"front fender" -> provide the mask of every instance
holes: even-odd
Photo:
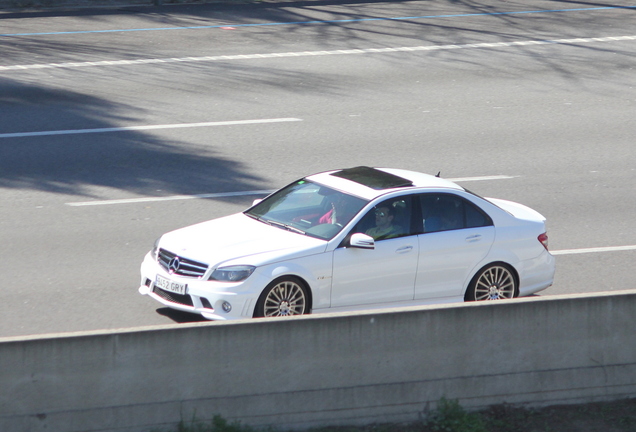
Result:
[[[329,252],[296,259],[282,263],[276,263],[263,267],[259,273],[270,281],[285,276],[294,276],[303,280],[311,291],[312,305],[314,309],[329,307],[331,300],[331,293],[333,253]]]

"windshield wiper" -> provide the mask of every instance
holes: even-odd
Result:
[[[275,226],[281,228],[304,235],[306,234],[306,232],[290,225],[280,222],[263,218],[263,217],[259,216],[249,213],[243,213],[246,215],[254,219],[272,226]]]
[[[288,224],[283,223],[281,222],[270,220],[264,220],[265,222],[270,224],[271,225],[275,226],[294,232],[305,235],[305,231],[303,231]]]
[[[260,222],[265,223],[271,226],[278,223],[269,220],[264,218],[260,216],[248,213],[243,213],[249,217],[254,219]]]
[[[302,230],[297,228],[290,225],[286,225],[286,228],[290,231],[295,232],[299,234],[305,235],[306,233],[306,232]]]

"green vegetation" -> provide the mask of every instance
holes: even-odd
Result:
[[[255,432],[253,428],[243,425],[239,422],[230,422],[218,415],[215,415],[212,420],[208,423],[200,421],[195,418],[188,422],[181,421],[178,425],[177,432]]]
[[[351,426],[328,427],[312,429],[306,432],[599,432],[636,432],[636,399],[628,399],[620,401],[549,407],[540,409],[530,409],[513,407],[508,405],[498,405],[479,412],[466,412],[456,400],[449,400],[442,398],[438,403],[436,409],[428,412],[422,420],[406,424],[376,424],[359,427]],[[192,421],[180,421],[176,432],[263,432],[238,422],[229,422],[220,416],[215,416],[210,422],[200,421],[193,417]],[[270,428],[265,432],[276,432],[276,429]]]
[[[424,430],[428,429],[434,432],[488,432],[483,419],[478,413],[469,413],[464,410],[456,400],[449,401],[443,397],[438,404],[437,410],[432,412],[423,424]]]
[[[428,415],[426,421],[407,425],[377,425],[362,427],[330,427],[313,429],[309,432],[390,432],[394,431],[425,432],[489,432],[480,414],[466,412],[457,401],[442,398],[438,404],[437,409]],[[238,422],[229,422],[220,416],[215,415],[210,423],[197,420],[196,416],[189,422],[182,421],[178,424],[177,432],[256,432],[253,428]]]

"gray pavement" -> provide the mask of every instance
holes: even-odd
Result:
[[[207,5],[34,14],[4,14],[0,20],[0,216],[1,261],[0,336],[7,336],[172,323],[189,317],[169,314],[136,292],[139,263],[157,236],[167,230],[242,210],[255,197],[239,195],[245,191],[273,189],[311,172],[356,165],[391,166],[436,173],[448,178],[502,176],[506,178],[462,182],[478,194],[520,201],[547,215],[552,251],[636,245],[633,216],[636,212],[635,87],[636,9],[612,7],[613,2],[530,2],[309,2],[288,4]],[[636,288],[631,277],[636,249],[558,254],[557,279],[546,295]],[[147,198],[236,192],[232,197],[152,201]],[[270,123],[248,123],[265,119],[278,120]]]

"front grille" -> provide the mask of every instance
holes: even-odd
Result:
[[[181,257],[160,247],[158,254],[158,262],[165,270],[172,274],[188,277],[198,278],[202,277],[208,268],[207,264],[198,262]]]
[[[157,287],[153,287],[153,292],[164,299],[171,302],[180,304],[188,306],[193,306],[193,301],[190,295],[185,295],[169,292],[161,289]]]

